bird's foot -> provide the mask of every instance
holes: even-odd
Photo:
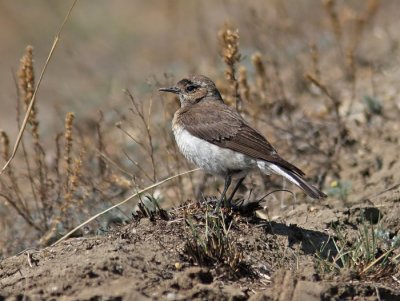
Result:
[[[237,199],[234,201],[232,201],[231,208],[234,211],[244,215],[253,214],[254,212],[263,208],[260,204],[260,201],[256,200],[254,201],[250,201],[243,199]]]
[[[220,211],[224,204],[224,198],[222,198],[218,200],[216,206],[213,211],[213,214],[217,214]]]
[[[232,208],[232,203],[230,199],[226,199],[225,196],[222,196],[217,202],[215,209],[213,211],[214,214],[218,213],[222,208],[226,208],[228,209]]]

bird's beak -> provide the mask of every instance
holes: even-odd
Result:
[[[180,91],[180,89],[176,87],[171,87],[169,88],[160,88],[159,91],[166,92],[168,92],[178,94]]]

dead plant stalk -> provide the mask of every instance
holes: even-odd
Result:
[[[72,11],[78,0],[74,0],[55,38],[52,45],[45,63],[34,91],[28,107],[21,127],[16,140],[12,153],[10,157],[0,172],[1,176],[14,158],[21,142],[22,137],[29,119],[32,110],[35,103],[37,93],[48,65],[51,59],[60,39],[62,31],[71,14]]]
[[[150,157],[153,171],[153,182],[157,182],[157,173],[155,160],[154,156],[154,152],[155,152],[153,143],[152,139],[152,135],[150,127],[150,118],[151,114],[152,102],[150,102],[149,110],[147,120],[144,114],[143,103],[139,102],[138,103],[129,90],[124,91],[131,101],[132,105],[133,105],[132,112],[137,115],[140,119],[146,131],[146,134],[148,142],[148,149],[141,143],[138,142],[137,139],[132,139],[137,143],[146,151],[149,156]],[[130,137],[132,138],[131,134]]]
[[[115,208],[116,208],[138,196],[139,196],[145,192],[164,184],[165,183],[181,176],[183,176],[194,172],[200,170],[200,168],[196,168],[196,169],[189,170],[167,178],[154,184],[147,187],[135,193],[128,197],[124,200],[112,206],[93,216],[70,231],[61,238],[51,245],[54,246],[56,245],[67,238],[72,234],[100,216],[106,213]]]

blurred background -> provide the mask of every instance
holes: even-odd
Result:
[[[39,94],[40,109],[38,114],[44,122],[59,122],[66,110],[76,111],[78,117],[92,116],[98,109],[107,110],[121,97],[121,89],[126,88],[134,89],[137,93],[149,92],[158,93],[153,90],[154,79],[162,79],[166,73],[177,79],[194,72],[207,74],[212,77],[222,74],[224,69],[218,44],[217,33],[225,21],[231,21],[240,31],[240,50],[242,54],[242,64],[250,66],[250,55],[258,50],[271,57],[280,57],[290,61],[281,64],[292,64],[293,69],[297,68],[299,56],[307,56],[310,41],[316,42],[323,51],[335,47],[335,39],[328,16],[321,1],[301,0],[295,2],[274,0],[231,1],[111,1],[100,0],[95,2],[89,1],[80,1],[74,10],[62,34],[62,38],[52,59]],[[70,1],[45,1],[25,2],[5,0],[0,2],[0,65],[1,127],[13,134],[16,129],[12,113],[15,109],[16,93],[12,75],[18,68],[19,60],[27,44],[34,46],[35,64],[38,73],[44,62],[56,33],[70,5]],[[362,55],[383,60],[387,54],[381,48],[388,47],[386,41],[397,39],[399,13],[397,1],[383,0],[373,30],[368,33],[368,41],[360,45]],[[345,26],[343,30],[345,34],[351,30],[351,17],[364,9],[365,1],[336,1]]]
[[[50,62],[37,97],[36,110],[40,136],[40,147],[35,146],[35,134],[25,133],[27,154],[19,153],[13,164],[15,177],[21,188],[11,185],[15,180],[3,178],[1,187],[4,203],[0,208],[2,219],[2,255],[39,243],[44,245],[90,215],[118,200],[127,193],[178,172],[191,168],[176,150],[170,128],[171,115],[179,107],[175,98],[159,94],[158,87],[172,84],[191,73],[204,74],[215,80],[228,103],[234,105],[231,79],[227,79],[226,70],[234,71],[242,102],[242,114],[262,131],[286,159],[296,162],[309,175],[309,179],[330,193],[331,197],[343,202],[357,202],[373,192],[390,187],[400,180],[396,174],[399,101],[399,27],[400,13],[398,1],[303,0],[195,1],[172,0],[168,1],[113,1],[78,1],[61,35],[61,39]],[[32,45],[35,75],[37,80],[58,30],[72,2],[47,0],[27,1],[2,0],[0,6],[0,127],[8,135],[12,147],[18,131],[17,109],[21,91],[17,74],[27,45]],[[204,175],[182,180],[163,190],[152,192],[151,197],[163,199],[169,207],[197,197],[200,192],[216,192],[220,182]],[[264,193],[265,189],[285,186],[281,179],[262,179],[258,175],[248,180],[247,186],[252,192]],[[238,33],[237,47],[240,54],[229,67],[222,52],[229,48],[223,33]],[[74,112],[72,150],[63,152],[69,142],[61,142],[68,131],[65,119],[67,112]],[[18,206],[28,211],[23,217],[9,204],[21,194],[27,195]],[[40,227],[22,235],[20,229],[29,220]],[[280,195],[277,208],[284,208],[283,202],[286,197]],[[32,170],[27,172],[26,157],[31,159]],[[18,239],[10,246],[7,238],[17,235]],[[40,192],[34,202],[31,190]],[[63,157],[69,157],[75,163],[65,163]],[[71,221],[62,220],[59,216],[71,216]]]

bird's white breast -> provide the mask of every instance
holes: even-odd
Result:
[[[251,169],[256,166],[256,160],[238,152],[233,151],[229,149],[220,147],[194,136],[182,127],[174,125],[173,130],[177,144],[180,150],[187,159],[199,167],[212,174],[225,175],[228,173],[241,171],[245,174]]]

